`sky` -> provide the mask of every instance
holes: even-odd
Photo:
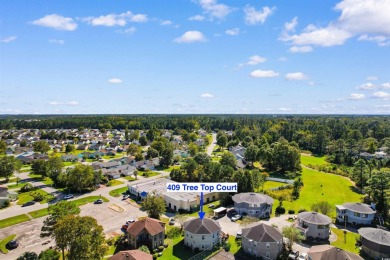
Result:
[[[257,1],[217,0],[84,0],[57,1],[53,0],[2,0],[0,11],[0,114],[241,114],[390,114],[390,0],[291,0]]]

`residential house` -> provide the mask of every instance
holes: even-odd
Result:
[[[390,232],[381,229],[365,227],[366,228],[361,228],[357,231],[360,235],[360,241],[362,244],[362,251],[372,258],[377,259],[386,259],[390,257]]]
[[[272,212],[272,207],[274,200],[267,195],[258,193],[238,193],[240,194],[235,194],[232,198],[234,202],[234,209],[240,214],[247,214],[247,215],[261,218],[265,218],[270,216]]]
[[[309,259],[314,260],[363,260],[363,258],[358,255],[355,254],[330,245],[317,245],[311,247],[308,252]]]
[[[376,211],[372,209],[370,205],[362,203],[345,203],[342,205],[336,205],[336,220],[343,223],[345,222],[349,223],[353,225],[371,225],[376,213]]]
[[[261,224],[256,224],[251,227],[246,228],[242,229],[242,247],[245,252],[252,256],[258,257],[262,257],[264,259],[277,259],[280,254],[282,253],[284,245],[283,244],[283,235],[275,228],[266,224],[260,223]]]
[[[191,220],[186,221],[183,225],[184,229],[184,245],[188,246],[194,250],[196,249],[201,250],[207,250],[213,247],[221,242],[220,234],[221,232],[221,228],[220,223],[216,221],[208,218],[203,218],[202,221],[199,217]]]
[[[131,248],[136,249],[143,245],[147,246],[152,250],[164,244],[165,232],[165,223],[155,219],[151,218],[144,218],[146,219],[139,220],[133,223],[129,224],[127,230],[128,242]]]
[[[330,225],[332,221],[329,217],[320,213],[314,212],[302,212],[297,215],[298,220],[297,227],[305,237],[307,239],[316,239],[327,240],[329,237],[330,229]]]
[[[18,193],[14,191],[10,191],[9,192],[8,187],[4,186],[0,186],[0,208],[4,206],[7,202],[12,201],[13,201],[17,200],[18,196]]]
[[[138,250],[134,250],[120,251],[114,255],[109,258],[109,260],[153,260],[153,256],[150,254],[144,252],[137,249]]]
[[[67,162],[77,162],[79,159],[79,157],[75,155],[69,154],[65,154],[67,155],[62,155],[61,157],[62,161]]]

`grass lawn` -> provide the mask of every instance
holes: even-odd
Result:
[[[304,184],[301,190],[299,199],[291,202],[287,201],[282,202],[284,207],[285,207],[286,211],[292,209],[296,212],[300,209],[310,210],[312,204],[322,201],[328,201],[331,205],[342,204],[346,202],[361,202],[363,196],[353,191],[353,185],[349,180],[341,176],[319,172],[311,169],[303,168],[302,177]],[[278,203],[277,199],[274,203],[274,213]],[[331,217],[335,217],[335,210],[331,212]]]
[[[236,237],[231,235],[229,235],[228,241],[231,245],[230,251],[232,254],[236,254],[239,250],[241,246],[239,246],[236,242]]]
[[[148,172],[140,172],[138,173],[139,175],[144,177],[146,178],[158,175],[162,173],[150,171]],[[147,174],[147,177],[145,175],[143,174]]]
[[[107,160],[114,159],[125,157],[127,156],[125,152],[123,153],[116,153],[116,155],[114,156],[109,156],[105,155],[101,157],[104,159],[109,159]]]
[[[123,184],[123,182],[118,180],[112,179],[114,180],[110,180],[109,183],[112,184],[108,186],[116,186],[122,184]]]
[[[19,182],[19,184],[12,184],[7,186],[9,190],[10,189],[15,189],[23,187],[27,182]]]
[[[220,201],[218,200],[219,201],[210,202],[206,204],[204,204],[203,211],[206,212],[206,217],[209,216],[213,216],[214,214],[213,210],[219,207],[220,205]],[[187,215],[193,217],[197,217],[199,216],[198,213],[200,211],[195,211],[197,212],[194,212],[190,214]],[[212,204],[216,205],[212,208],[210,208],[207,206],[211,204]]]
[[[334,232],[337,236],[337,241],[331,243],[331,245],[342,249],[348,251],[358,254],[360,253],[360,251],[358,247],[355,247],[357,237],[358,238],[359,238],[359,234],[354,233],[350,232],[347,232],[346,237],[346,242],[345,244],[344,237],[344,231],[336,228],[331,228],[332,232]]]
[[[13,217],[0,220],[0,228],[2,228],[14,225],[22,222],[29,221],[30,219],[26,214],[22,214]]]
[[[121,196],[123,192],[124,192],[128,191],[128,187],[127,186],[125,187],[120,188],[113,190],[112,189],[109,193],[110,196],[117,197]]]
[[[72,201],[75,202],[77,206],[81,206],[86,204],[89,203],[96,201],[96,200],[101,199],[105,202],[109,202],[110,201],[106,198],[102,196],[91,196],[87,197],[74,200]]]
[[[36,192],[41,194],[46,198],[40,202],[42,204],[47,203],[50,196],[51,198],[52,197],[50,194],[40,189],[38,189],[33,191],[22,193],[19,194],[18,197],[17,205],[21,205],[29,201],[31,201],[35,199],[30,195],[32,192]],[[47,196],[48,194],[49,196]]]
[[[0,250],[3,254],[7,254],[9,252],[7,248],[6,250],[6,244],[10,241],[14,239],[15,239],[16,235],[16,234],[9,236],[6,238],[0,241]]]
[[[72,166],[77,164],[77,162],[63,162],[63,163],[65,167],[68,166]]]
[[[47,177],[42,181],[44,184],[45,184],[49,186],[53,185],[54,182],[53,182],[51,178]]]
[[[42,209],[34,211],[27,213],[34,219],[39,218],[45,216],[49,214],[48,209],[49,208],[46,208]]]
[[[264,184],[264,185],[263,189],[266,190],[279,187],[282,186],[289,185],[286,183],[271,181],[266,181]]]
[[[325,161],[325,156],[319,157],[309,155],[305,154],[301,154],[301,163],[306,166],[310,164],[311,165],[329,165],[329,163]]]
[[[134,177],[130,176],[124,176],[126,177],[122,177],[122,178],[127,180],[130,181],[135,181],[136,179]]]

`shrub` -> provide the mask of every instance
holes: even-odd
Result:
[[[10,205],[10,201],[9,200],[5,200],[4,202],[4,206],[3,204],[2,208],[5,208],[9,206]]]
[[[158,249],[153,249],[153,253],[156,254],[158,251]]]
[[[277,214],[284,214],[286,211],[284,207],[277,207],[275,211]]]
[[[34,200],[35,201],[39,202],[44,200],[44,196],[40,193],[36,192],[30,192],[29,196],[30,194],[31,198],[32,196]]]
[[[229,251],[231,247],[231,245],[228,241],[224,246],[225,251]]]
[[[149,172],[145,171],[143,174],[144,177],[147,178],[149,177]]]
[[[158,258],[158,254],[156,253],[154,254],[153,255],[153,259],[157,259]]]
[[[178,227],[174,227],[167,232],[167,237],[171,239],[178,237],[181,235],[181,229]]]
[[[158,246],[158,249],[160,252],[164,250],[164,246]]]
[[[36,188],[30,183],[26,183],[20,190],[20,192],[28,192],[33,190]]]
[[[168,244],[164,244],[164,247],[167,248],[168,246]]]
[[[295,214],[295,210],[288,210],[288,214]]]
[[[106,244],[110,246],[114,245],[115,241],[115,239],[116,238],[112,237],[108,239],[107,239],[106,243],[108,243]]]
[[[298,213],[304,212],[308,211],[305,209],[300,209],[299,208]]]

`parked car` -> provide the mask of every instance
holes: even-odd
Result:
[[[34,201],[30,201],[25,203],[21,206],[24,207],[33,205],[37,202]]]
[[[175,218],[173,217],[172,216],[169,220],[169,225],[174,225],[175,221]]]
[[[94,204],[102,204],[103,202],[103,200],[101,199],[97,199],[99,200],[94,201]]]
[[[214,208],[216,206],[213,204],[209,204],[208,207],[210,208]]]
[[[288,256],[288,259],[298,259],[299,255],[299,251],[297,251],[293,250]]]
[[[236,236],[236,238],[242,238],[242,230],[238,230]]]
[[[308,254],[306,253],[301,253],[298,258],[298,260],[307,260],[308,258]]]
[[[18,247],[19,245],[19,244],[16,240],[12,240],[10,241],[6,244],[6,248],[9,249],[14,249]]]
[[[125,200],[129,198],[131,196],[127,194],[125,196],[124,194],[122,200]]]
[[[231,219],[231,221],[235,222],[236,221],[242,218],[242,216],[238,214],[234,215]]]
[[[72,194],[66,194],[68,195],[64,195],[63,198],[65,200],[73,198],[75,196]]]
[[[126,221],[127,226],[128,224],[136,222],[135,221],[135,219],[130,219]]]

